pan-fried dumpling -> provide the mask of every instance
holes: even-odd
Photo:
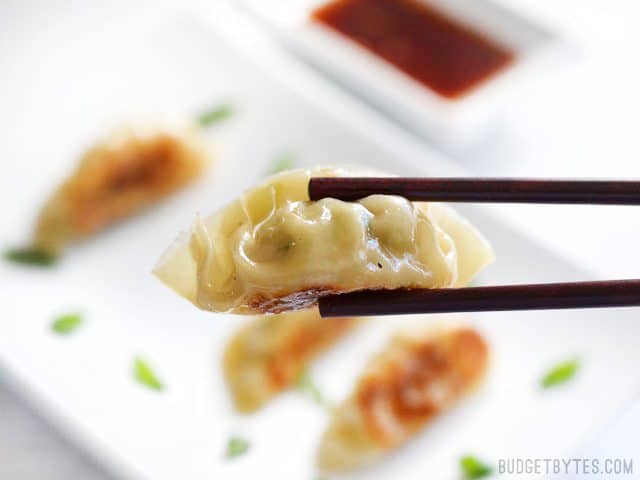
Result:
[[[183,129],[149,128],[145,130],[132,128],[119,130],[97,144],[85,153],[75,171],[54,193],[45,204],[39,216],[34,237],[34,244],[37,248],[55,253],[74,241],[97,232],[117,220],[136,213],[190,183],[201,174],[206,164],[207,153],[195,130]]]
[[[439,414],[448,409],[480,383],[487,368],[489,349],[482,337],[472,329],[463,328],[414,336],[400,336],[393,339],[386,349],[371,361],[357,384],[354,393],[340,406],[334,410],[329,426],[322,439],[318,456],[318,464],[321,469],[331,471],[344,471],[364,467],[380,459],[386,453],[404,443],[414,436]]]
[[[465,283],[494,258],[487,242],[477,230],[448,207],[412,202],[398,196],[374,195],[355,202],[346,202],[330,198],[309,202],[307,187],[311,176],[349,176],[352,172],[335,168],[319,168],[312,170],[292,170],[271,177],[207,219],[197,218],[191,234],[183,234],[162,258],[154,273],[167,285],[202,309],[219,312],[248,313],[274,313],[311,307],[323,295],[366,289],[419,288],[453,287]]]
[[[357,319],[352,317],[334,318],[321,318],[317,308],[307,310],[275,315],[259,316],[246,325],[231,339],[225,351],[223,363],[225,377],[237,409],[243,412],[256,411],[274,396],[294,383],[312,360],[355,325]]]

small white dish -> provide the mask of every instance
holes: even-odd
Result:
[[[314,10],[328,3],[328,0],[241,0],[240,4],[275,30],[288,47],[314,66],[334,77],[352,92],[416,133],[442,144],[466,143],[478,136],[500,109],[527,80],[532,80],[562,52],[562,42],[550,31],[490,0],[419,0],[469,30],[478,33],[498,46],[505,47],[514,53],[515,60],[457,98],[452,99],[442,96],[376,54],[342,34],[310,18]]]

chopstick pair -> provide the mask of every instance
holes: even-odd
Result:
[[[595,308],[640,306],[640,279],[477,287],[432,289],[367,290],[319,298],[319,309],[323,317],[465,312]],[[329,197],[347,201],[357,200],[375,194],[398,195],[413,201],[428,201],[502,203],[633,205],[640,205],[640,182],[632,181],[563,180],[545,179],[520,179],[357,177],[323,178],[310,179],[308,190],[311,201]]]

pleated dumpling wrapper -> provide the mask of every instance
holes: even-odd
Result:
[[[356,325],[357,319],[353,317],[329,318],[321,318],[317,307],[306,310],[273,315],[258,316],[240,329],[232,338],[226,348],[223,361],[224,374],[236,408],[242,412],[251,412],[260,408],[274,396],[294,384],[305,370],[310,362]]]
[[[83,155],[77,168],[46,202],[39,215],[33,241],[36,248],[56,254],[72,242],[89,236],[103,229],[116,221],[137,213],[190,183],[200,176],[209,161],[210,154],[195,127],[188,125],[147,126],[123,127],[113,132],[92,147]]]
[[[159,262],[154,272],[164,283],[201,309],[242,314],[272,313],[309,308],[315,304],[320,296],[367,289],[420,288],[440,288],[464,285],[480,270],[493,260],[493,252],[487,241],[472,225],[450,208],[442,205],[410,202],[399,196],[374,195],[355,202],[346,202],[330,198],[310,202],[308,195],[308,183],[311,176],[354,176],[357,171],[328,167],[287,171],[268,178],[220,211],[205,219],[197,218],[191,233],[180,236]]]
[[[329,426],[321,441],[318,456],[318,466],[325,471],[347,471],[365,467],[381,459],[386,454],[408,441],[424,428],[435,418],[473,390],[484,378],[489,358],[489,349],[483,338],[473,330],[466,327],[449,330],[433,331],[395,337],[383,351],[371,360],[358,382],[352,395],[333,411]]]

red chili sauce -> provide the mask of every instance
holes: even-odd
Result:
[[[514,59],[514,53],[466,27],[455,22],[433,8],[415,0],[335,0],[313,12],[313,19],[347,36],[397,67],[418,81],[446,98],[457,98],[511,63]]]

